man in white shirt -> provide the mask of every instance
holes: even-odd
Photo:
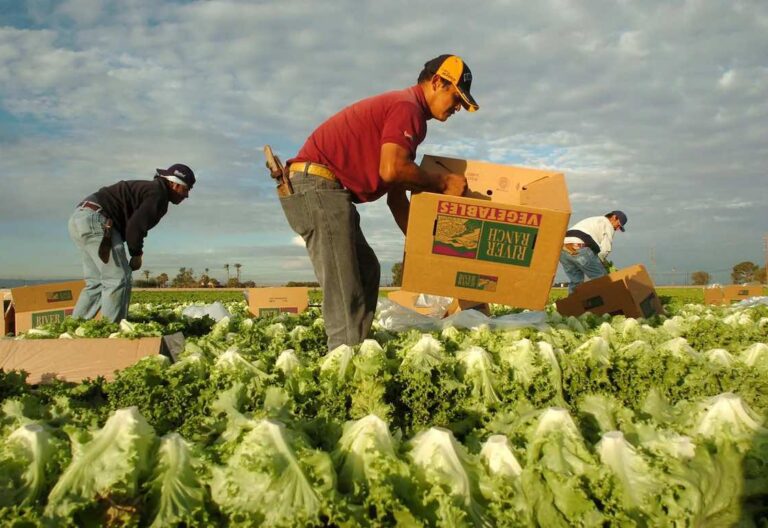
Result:
[[[572,226],[566,233],[563,249],[561,252],[560,261],[569,280],[569,296],[575,288],[585,280],[585,276],[589,279],[601,277],[607,273],[603,262],[612,249],[612,240],[616,230],[625,231],[624,227],[627,222],[627,217],[624,212],[616,210],[601,216],[587,218]]]

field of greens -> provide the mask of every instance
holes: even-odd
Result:
[[[710,307],[666,297],[668,315],[646,320],[591,315],[563,318],[549,307],[543,326],[510,330],[447,327],[435,332],[387,330],[377,317],[371,338],[358,346],[327,351],[322,316],[317,308],[297,316],[251,319],[242,300],[224,302],[232,316],[221,320],[184,318],[181,311],[193,301],[151,302],[137,294],[127,322],[69,321],[28,334],[27,338],[139,337],[184,332],[186,347],[175,363],[162,356],[145,358],[109,382],[99,379],[76,384],[26,385],[24,373],[0,372],[0,526],[401,526],[684,527],[768,527],[768,306]]]

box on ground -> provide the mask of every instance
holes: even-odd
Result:
[[[726,305],[744,300],[749,298],[763,295],[763,285],[759,284],[752,284],[748,285],[729,285],[708,287],[704,288],[704,300],[705,304]]]
[[[309,302],[309,287],[270,287],[268,288],[248,288],[245,293],[249,307],[250,312],[257,317],[282,313],[300,313],[307,309]]]
[[[180,346],[183,350],[183,337],[180,333],[169,336],[134,339],[111,338],[63,339],[0,339],[0,368],[6,371],[21,370],[28,372],[27,382],[32,385],[60,380],[71,382],[79,382],[85,379],[101,376],[110,381],[115,378],[114,372],[128,367],[143,357],[161,354],[174,358]]]
[[[412,195],[405,248],[403,289],[479,302],[497,303],[533,309],[543,309],[548,301],[571,211],[565,179],[563,173],[426,155],[420,166],[428,172],[450,172],[466,175],[469,193],[461,197],[429,193]]]
[[[71,315],[80,293],[85,286],[85,282],[82,280],[11,288],[10,293],[10,304],[7,309],[5,318],[6,324],[3,335],[21,333],[44,324],[60,322],[67,316]]]
[[[578,316],[588,311],[597,314],[623,315],[634,318],[649,317],[663,313],[663,309],[652,280],[644,266],[639,263],[596,279],[589,280],[577,286],[571,295],[563,299],[556,301],[557,310],[561,315],[570,316]]]

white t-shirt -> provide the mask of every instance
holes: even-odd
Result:
[[[590,235],[600,248],[598,258],[605,259],[612,249],[612,241],[615,230],[609,219],[604,216],[596,216],[587,218],[570,227],[569,230],[578,230]],[[568,236],[564,238],[564,243],[584,243],[579,237]]]

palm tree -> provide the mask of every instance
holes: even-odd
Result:
[[[230,277],[230,266],[227,262],[224,266],[225,271],[226,269],[227,277],[227,282],[229,281]]]
[[[236,269],[236,274],[238,285],[240,282],[241,274],[240,276],[242,264],[238,263],[235,263],[234,265]]]
[[[147,269],[144,269],[143,272],[142,272],[145,277],[145,279],[148,283],[151,272],[151,271]]]

